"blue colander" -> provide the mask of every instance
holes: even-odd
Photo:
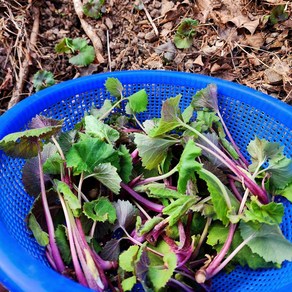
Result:
[[[285,148],[285,154],[292,157],[292,107],[264,94],[237,84],[209,77],[187,73],[163,71],[126,71],[94,75],[64,82],[41,91],[24,100],[0,117],[0,139],[9,133],[22,130],[31,119],[37,114],[64,120],[64,130],[72,129],[75,125],[91,107],[93,103],[97,106],[103,105],[103,100],[110,97],[104,86],[105,80],[109,77],[117,77],[123,84],[127,95],[145,88],[149,96],[150,103],[148,112],[141,114],[140,119],[146,119],[160,115],[161,101],[180,93],[184,96],[181,101],[182,108],[186,106],[195,92],[211,83],[216,83],[218,87],[220,109],[228,127],[238,145],[247,157],[246,147],[250,140],[256,136],[272,141],[281,143]],[[73,291],[84,292],[90,290],[58,274],[49,267],[44,255],[44,249],[37,244],[30,231],[26,227],[25,218],[34,200],[24,190],[21,179],[21,169],[25,161],[8,157],[0,151],[0,282],[11,291],[53,291]],[[255,271],[245,268],[239,267],[229,274],[221,273],[213,280],[212,291],[292,291],[292,263],[284,262],[282,269],[263,269]],[[292,204],[284,201],[286,211],[281,227],[286,238],[292,241]]]

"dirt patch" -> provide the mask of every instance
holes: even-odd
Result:
[[[0,113],[4,112],[7,108],[34,93],[33,76],[38,70],[46,70],[52,72],[57,83],[81,76],[110,71],[142,69],[160,69],[199,73],[237,82],[271,95],[288,103],[292,104],[291,81],[291,33],[292,21],[289,17],[291,12],[289,1],[268,0],[264,1],[227,0],[221,1],[201,0],[193,1],[189,0],[179,1],[162,0],[158,1],[133,1],[111,0],[105,1],[101,18],[97,20],[84,16],[80,10],[81,0],[23,1],[0,1]],[[69,63],[68,55],[55,53],[55,46],[63,37],[72,38],[81,37],[87,39],[88,43],[95,46],[96,59],[90,66],[78,67]],[[186,18],[195,19],[199,21],[191,47],[187,49],[177,49],[173,42],[179,24]],[[283,4],[283,12],[275,13],[273,9]],[[272,22],[271,15],[276,19]]]

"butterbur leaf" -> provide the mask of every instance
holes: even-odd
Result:
[[[128,97],[129,103],[128,103],[130,108],[132,112],[136,113],[140,113],[146,111],[147,109],[148,100],[148,96],[144,88],[141,90],[133,94]]]
[[[87,137],[86,137],[73,145],[70,149],[66,155],[67,167],[74,167],[74,174],[78,175],[83,172],[89,173],[93,173],[95,168],[98,164],[110,161],[114,158],[115,151],[112,146],[97,138]]]
[[[28,217],[28,226],[32,232],[39,245],[43,246],[47,246],[49,243],[49,237],[47,233],[42,230],[33,213],[30,213]]]
[[[137,279],[145,285],[145,280],[146,282],[147,275],[149,268],[150,261],[148,255],[148,254],[145,248],[140,248],[138,252],[138,257],[135,263],[135,272]],[[146,289],[145,291],[147,291]]]
[[[130,177],[132,173],[133,166],[132,163],[132,159],[128,149],[127,149],[125,145],[120,145],[119,149],[120,167],[118,173],[124,183],[128,183],[130,181]]]
[[[177,142],[178,141],[174,140],[159,138],[153,138],[139,133],[135,133],[135,137],[134,141],[136,144],[139,151],[139,155],[142,159],[142,163],[145,168],[149,170],[156,168],[163,160],[167,154],[167,151],[169,147],[177,143]]]
[[[71,64],[82,67],[83,66],[87,66],[93,62],[95,58],[95,52],[93,46],[87,45],[87,46],[82,48],[77,55],[70,58],[69,61]]]
[[[192,178],[193,176],[195,171],[200,169],[203,166],[198,162],[194,159],[201,155],[201,148],[200,148],[196,146],[194,141],[189,139],[182,153],[178,166],[179,177],[178,180],[178,185],[177,185],[179,193],[185,193],[188,180]]]
[[[78,199],[76,195],[72,192],[69,186],[65,183],[61,181],[55,179],[54,181],[56,188],[57,191],[63,195],[64,199],[72,211],[75,217],[79,217],[81,213],[81,204]]]
[[[20,132],[9,134],[3,138],[0,142],[0,150],[2,150],[9,155],[15,157],[25,158],[29,158],[37,156],[39,147],[42,152],[43,144],[42,140],[47,141],[52,137],[50,136],[57,134],[61,130],[61,126],[54,126],[42,128],[32,129]]]
[[[120,227],[126,229],[134,224],[135,224],[136,219],[138,212],[138,211],[134,205],[133,205],[128,201],[120,200],[120,198],[117,202],[113,202],[116,209],[117,218],[117,222],[114,227],[114,231]]]
[[[37,196],[39,195],[41,190],[40,183],[40,177],[39,162],[37,157],[32,157],[34,158],[27,159],[23,167],[22,172],[22,181],[27,192],[29,194],[33,196]],[[41,154],[42,158],[42,162],[43,166],[49,158],[57,152],[56,148],[53,144],[49,143],[45,145],[44,144],[44,148]],[[45,173],[44,176],[44,180],[46,186],[50,181],[50,177],[49,175]]]
[[[101,108],[98,108],[92,107],[90,111],[90,115],[91,115],[98,119],[100,118],[112,108],[112,104],[110,100],[109,99],[105,99],[103,104]],[[105,119],[107,117],[106,115]],[[110,115],[110,112],[109,113]]]
[[[273,8],[269,17],[270,22],[274,25],[275,24],[276,24],[280,21],[284,21],[288,19],[289,15],[287,11],[285,9],[285,5],[278,5]]]
[[[85,202],[83,206],[83,212],[88,218],[94,220],[92,221],[97,221],[102,222],[109,221],[109,223],[114,223],[117,217],[116,216],[116,209],[108,199],[109,198],[103,197],[101,197],[96,200],[88,202]]]
[[[123,291],[132,291],[133,288],[137,281],[136,278],[136,276],[133,276],[129,277],[125,279],[123,279],[121,284],[122,284]]]
[[[94,168],[94,172],[91,176],[98,180],[99,181],[105,186],[110,189],[113,193],[118,194],[120,191],[120,184],[122,180],[121,179],[117,172],[117,169],[110,163],[102,163],[100,164]]]
[[[188,18],[185,18],[180,24],[178,28],[174,38],[174,42],[177,48],[182,49],[186,48],[190,48],[192,44],[193,38],[196,33],[196,28],[198,24],[198,22],[199,21]]]
[[[171,189],[165,187],[165,184],[161,183],[148,183],[150,184],[141,185],[134,188],[135,191],[140,192],[146,192],[149,197],[154,197],[160,199],[177,199],[184,195],[175,190]]]
[[[39,70],[33,77],[33,85],[36,91],[37,92],[43,89],[53,85],[55,84],[53,73],[50,72],[45,70]]]
[[[248,241],[247,244],[253,252],[259,255],[263,258],[268,262],[272,262],[281,265],[284,260],[292,261],[292,243],[285,238],[280,230],[279,226],[275,225],[261,224],[256,224],[246,223],[241,220],[240,225],[240,233],[243,239]]]
[[[68,38],[64,38],[60,40],[55,46],[55,52],[60,53],[69,53],[73,50],[71,49],[72,47],[72,39]]]
[[[90,136],[99,138],[100,140],[104,140],[108,142],[109,143],[114,142],[118,140],[120,136],[119,132],[103,122],[98,120],[94,117],[90,115],[84,118],[85,128],[85,133],[86,133]]]
[[[249,153],[251,157],[252,163],[249,167],[250,172],[251,171],[255,171],[256,168],[260,165],[261,165],[267,161],[274,158],[275,159],[281,155],[283,148],[280,144],[272,142],[270,142],[264,139],[259,139],[258,137],[254,137],[256,138],[250,142],[247,147],[248,153]]]
[[[103,0],[89,0],[88,2],[83,5],[83,11],[86,16],[96,19],[98,19],[100,18],[102,14],[101,12],[102,6],[103,6],[105,1]]]
[[[276,191],[276,195],[279,195],[284,197],[292,203],[292,183],[288,184],[284,189],[278,190]]]
[[[67,230],[66,226],[62,225],[58,225],[58,226],[55,232],[55,239],[61,254],[62,258],[64,261],[66,265],[68,265],[70,264],[72,259],[71,254],[70,247],[68,239]]]
[[[47,158],[44,164],[43,165],[43,170],[45,174],[51,174],[55,175],[60,174],[62,165],[64,162],[61,157],[59,153],[54,153],[54,154]]]
[[[121,252],[120,251],[120,239],[118,239],[112,238],[111,240],[107,241],[103,248],[100,254],[103,259],[106,260],[113,261],[117,261]]]
[[[194,110],[192,106],[193,105],[189,105],[182,113],[182,118],[185,123],[188,123],[193,116],[194,112]]]
[[[215,84],[210,84],[205,88],[201,90],[200,90],[192,97],[192,101],[191,103],[195,110],[200,110],[204,108],[208,108],[213,110],[217,113],[219,111],[218,104],[217,89],[217,85]]]
[[[58,135],[58,142],[64,154],[66,154],[74,143],[77,135],[77,131],[75,130],[70,130],[72,131],[62,132]]]
[[[142,235],[146,234],[147,233],[152,230],[155,226],[163,220],[163,218],[161,217],[154,217],[146,221],[143,225],[139,230],[139,234]]]
[[[134,272],[134,263],[137,257],[139,246],[135,245],[134,245],[132,246],[131,246],[125,251],[120,254],[119,259],[119,265],[124,271],[129,272]]]
[[[267,172],[271,175],[270,179],[270,183],[271,183],[273,188],[278,189],[282,189],[284,188],[291,183],[292,183],[292,159],[283,156],[282,154],[281,159],[272,159],[269,161],[269,165],[267,168]]]
[[[181,125],[178,117],[180,113],[179,105],[181,97],[181,95],[177,95],[176,97],[170,98],[164,101],[162,107],[161,113],[161,117],[158,124],[157,123],[157,127],[153,128],[149,133],[149,136],[154,137],[161,135],[174,129]]]
[[[247,209],[245,209],[244,214],[244,218],[243,216],[244,221],[251,221],[268,224],[273,225],[278,225],[282,222],[282,218],[284,214],[284,208],[283,204],[279,203],[271,202],[265,205],[260,204],[257,199],[256,197],[252,197],[251,201],[246,203]]]
[[[157,256],[150,253],[148,253],[150,261],[149,267],[148,276],[150,280],[153,285],[155,291],[159,291],[159,289],[163,288],[172,276],[176,267],[177,263],[177,258],[176,254],[172,252],[169,248],[165,247],[162,249],[168,249],[168,251],[164,252],[164,254],[163,258]]]
[[[30,129],[34,129],[50,127],[58,127],[62,126],[63,121],[46,117],[45,116],[37,115],[30,121],[30,122],[28,125]]]
[[[120,98],[122,95],[123,88],[124,90],[122,83],[116,78],[110,77],[106,80],[105,84],[106,90],[113,96],[117,98]]]

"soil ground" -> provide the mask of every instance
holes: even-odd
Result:
[[[109,71],[141,69],[160,69],[192,72],[214,76],[246,85],[273,96],[288,103],[292,103],[291,82],[291,33],[292,21],[290,17],[291,9],[291,2],[274,0],[261,1],[239,0],[193,0],[160,0],[148,1],[106,0],[103,7],[101,18],[97,19],[86,17],[82,12],[82,0],[54,0],[50,1],[40,0],[12,0],[6,1],[0,0],[0,114],[21,100],[34,93],[33,76],[40,70],[46,70],[53,73],[56,83],[86,75]],[[70,38],[85,38],[89,45],[95,44],[96,58],[90,66],[80,67],[70,64],[68,54],[55,53],[55,46],[63,37]],[[199,21],[191,47],[187,49],[178,49],[174,44],[174,36],[181,21],[187,18],[195,19]],[[280,12],[275,12],[275,8],[281,6]]]

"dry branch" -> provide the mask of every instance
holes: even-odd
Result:
[[[9,109],[13,106],[19,101],[22,94],[24,85],[27,78],[28,77],[29,67],[31,63],[31,58],[30,54],[32,49],[33,51],[36,46],[38,33],[39,32],[39,28],[40,12],[39,7],[35,6],[31,9],[33,9],[33,18],[34,20],[32,29],[29,41],[24,59],[20,65],[19,73],[18,77],[19,77],[14,91],[12,95],[12,97],[8,104],[8,109]]]
[[[104,63],[105,61],[101,53],[103,47],[102,43],[100,39],[95,32],[95,30],[85,19],[84,21],[83,7],[82,2],[79,0],[73,0],[74,8],[79,19],[81,23],[82,27],[84,31],[91,41],[93,45],[95,51],[96,57],[99,63]]]

